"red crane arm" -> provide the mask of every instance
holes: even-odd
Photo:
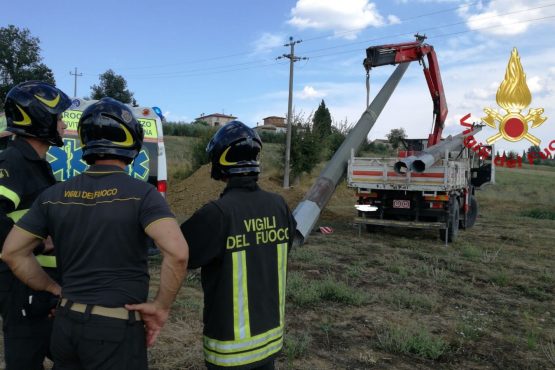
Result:
[[[367,71],[374,67],[389,64],[397,64],[406,62],[419,61],[423,67],[424,74],[433,102],[434,124],[433,130],[428,139],[428,147],[432,146],[440,142],[442,131],[444,126],[448,111],[442,80],[436,54],[433,46],[423,43],[425,36],[416,35],[418,41],[403,43],[376,46],[366,49],[367,57],[363,63]],[[427,66],[424,58],[425,56],[427,60]]]

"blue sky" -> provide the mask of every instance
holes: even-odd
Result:
[[[533,98],[531,108],[545,107],[546,123],[529,131],[542,139],[542,148],[555,138],[555,49],[553,34],[555,30],[555,0],[517,0],[469,1],[423,0],[371,1],[366,0],[196,1],[44,1],[28,0],[24,2],[5,2],[0,13],[0,26],[11,24],[29,29],[41,42],[43,61],[53,70],[58,86],[72,96],[74,78],[68,73],[76,67],[83,76],[78,78],[78,97],[88,96],[92,85],[98,83],[98,75],[110,69],[123,76],[140,105],[160,106],[169,120],[190,122],[201,114],[220,113],[232,114],[252,127],[268,115],[286,115],[289,66],[286,60],[276,61],[276,57],[290,51],[284,45],[290,36],[304,41],[296,46],[296,54],[310,59],[295,63],[294,98],[295,112],[308,117],[323,98],[336,122],[356,123],[363,111],[366,96],[362,61],[367,47],[380,44],[412,41],[415,33],[425,33],[437,52],[450,112],[445,133],[454,134],[462,131],[457,121],[468,112],[478,121],[484,107],[499,108],[495,101],[496,91],[502,81],[512,48],[517,46]],[[370,138],[383,138],[391,128],[404,127],[410,137],[426,137],[432,124],[432,104],[420,66],[413,62],[370,134]],[[391,65],[373,69],[371,87],[374,95],[393,70]],[[527,141],[516,143],[499,142],[501,148],[520,150],[529,146]],[[488,127],[478,138],[484,139],[498,132]]]

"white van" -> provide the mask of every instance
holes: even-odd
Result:
[[[162,121],[151,107],[131,107],[138,120],[142,124],[144,131],[143,148],[133,162],[127,168],[128,173],[134,177],[152,183],[164,197],[167,190],[167,176],[166,157],[163,136]],[[80,140],[77,133],[77,125],[82,112],[90,105],[97,101],[74,98],[70,108],[63,113],[63,119],[67,126],[63,137],[64,147],[51,147],[47,153],[47,160],[50,164],[57,181],[64,181],[86,170],[88,166],[82,159],[82,152]]]

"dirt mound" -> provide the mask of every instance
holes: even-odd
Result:
[[[181,221],[193,214],[198,209],[207,202],[217,199],[225,187],[225,183],[210,178],[210,165],[203,166],[189,177],[183,181],[170,180],[168,188],[167,200],[176,216]],[[303,186],[293,187],[289,189],[283,189],[281,179],[276,179],[262,175],[259,180],[259,184],[262,189],[277,193],[283,196],[292,209],[299,203],[305,194],[306,190]]]

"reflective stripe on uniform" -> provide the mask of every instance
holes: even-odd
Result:
[[[20,203],[20,198],[17,193],[2,185],[0,185],[0,196],[3,196],[8,199],[14,204],[14,208],[18,207]]]
[[[238,366],[256,362],[264,359],[278,352],[283,346],[286,275],[287,267],[287,243],[277,244],[277,267],[280,325],[263,333],[250,337],[249,318],[248,306],[246,256],[245,251],[235,252],[232,257],[233,265],[233,293],[234,315],[234,328],[235,340],[221,341],[204,336],[204,351],[206,361],[219,366]]]
[[[56,257],[54,256],[41,255],[37,255],[36,258],[40,266],[50,268],[56,268],[57,266]]]
[[[250,338],[250,322],[248,304],[247,270],[246,261],[246,250],[232,253],[233,275],[233,306],[234,328],[234,336],[235,340]]]
[[[256,349],[262,346],[265,346],[269,343],[281,338],[283,335],[283,327],[280,326],[258,335],[241,340],[237,340],[221,341],[204,336],[204,346],[206,350],[224,353],[230,353],[239,352]]]
[[[279,303],[280,321],[280,325],[282,328],[284,324],[285,306],[286,281],[287,265],[287,250],[288,246],[287,243],[282,243],[277,245],[278,267],[278,273],[279,295]]]
[[[238,366],[256,362],[262,360],[279,351],[283,345],[283,338],[281,335],[278,340],[271,342],[260,348],[245,352],[229,354],[224,354],[211,351],[205,347],[204,352],[206,361],[219,366]]]
[[[15,224],[20,219],[22,218],[24,214],[28,212],[28,209],[22,209],[24,210],[19,210],[11,212],[12,213],[7,214],[7,218],[8,217],[14,221]]]

